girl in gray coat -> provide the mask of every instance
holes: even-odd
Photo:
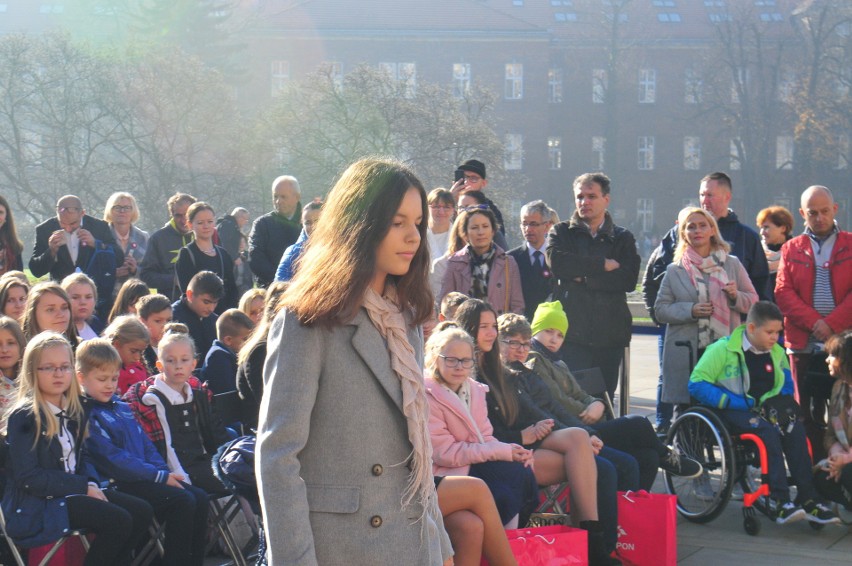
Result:
[[[422,379],[422,334],[418,325],[430,317],[433,303],[428,286],[429,252],[426,244],[427,202],[422,184],[402,164],[367,158],[350,166],[329,194],[321,222],[304,249],[299,269],[281,299],[278,313],[269,332],[258,434],[258,481],[271,565],[328,565],[347,564],[439,566],[451,562],[452,552],[439,510],[432,474],[427,402]]]
[[[720,236],[716,221],[710,213],[700,208],[688,207],[680,211],[678,218],[678,242],[673,261],[666,270],[655,304],[655,314],[660,323],[667,324],[664,346],[662,371],[663,377],[662,400],[669,403],[686,404],[691,402],[687,387],[691,371],[688,352],[685,347],[675,346],[677,342],[688,341],[692,352],[698,354],[693,364],[708,345],[725,336],[742,323],[742,317],[759,298],[745,269],[737,258],[729,254],[730,247]]]

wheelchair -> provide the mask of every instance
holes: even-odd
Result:
[[[759,534],[761,527],[757,511],[771,518],[766,502],[769,494],[768,473],[768,463],[765,445],[759,437],[752,433],[729,434],[719,416],[708,407],[692,406],[686,410],[672,423],[667,436],[667,444],[701,463],[705,473],[695,478],[683,478],[664,472],[667,492],[677,497],[677,509],[684,518],[694,523],[707,523],[718,517],[726,508],[735,485],[739,485],[743,492],[743,528],[747,534],[754,536]],[[825,525],[807,522],[816,531]]]

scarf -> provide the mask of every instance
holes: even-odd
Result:
[[[713,306],[713,313],[709,318],[705,317],[698,318],[698,349],[704,349],[718,339],[729,335],[731,316],[728,297],[722,289],[730,281],[723,267],[728,254],[720,248],[704,258],[688,245],[681,259],[681,266],[685,269],[698,292],[698,302],[711,302]]]
[[[472,247],[467,246],[471,257],[472,286],[470,292],[471,297],[488,301],[488,282],[491,265],[496,252],[496,247],[492,244],[491,248],[485,253],[481,255],[476,254]]]
[[[420,520],[433,509],[436,495],[432,470],[432,447],[428,428],[429,408],[425,393],[422,370],[417,361],[414,349],[408,340],[406,332],[406,322],[399,305],[395,287],[388,284],[384,296],[380,296],[370,288],[366,292],[363,305],[372,323],[386,341],[389,350],[392,369],[400,381],[402,392],[402,409],[407,421],[408,437],[413,447],[411,473],[405,490],[402,497],[402,505],[407,506],[415,499],[424,507]]]

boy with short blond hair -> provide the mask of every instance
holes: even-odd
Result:
[[[255,325],[248,315],[238,309],[233,308],[225,311],[218,318],[216,324],[217,336],[205,357],[204,364],[201,370],[201,381],[206,382],[210,390],[215,394],[236,391],[237,356],[242,347]]]

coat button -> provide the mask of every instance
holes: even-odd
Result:
[[[382,518],[378,515],[371,517],[370,522],[370,523],[373,528],[377,528],[381,526],[383,522]]]
[[[374,476],[378,476],[382,475],[383,471],[383,468],[381,464],[376,464],[372,466],[372,473]]]

